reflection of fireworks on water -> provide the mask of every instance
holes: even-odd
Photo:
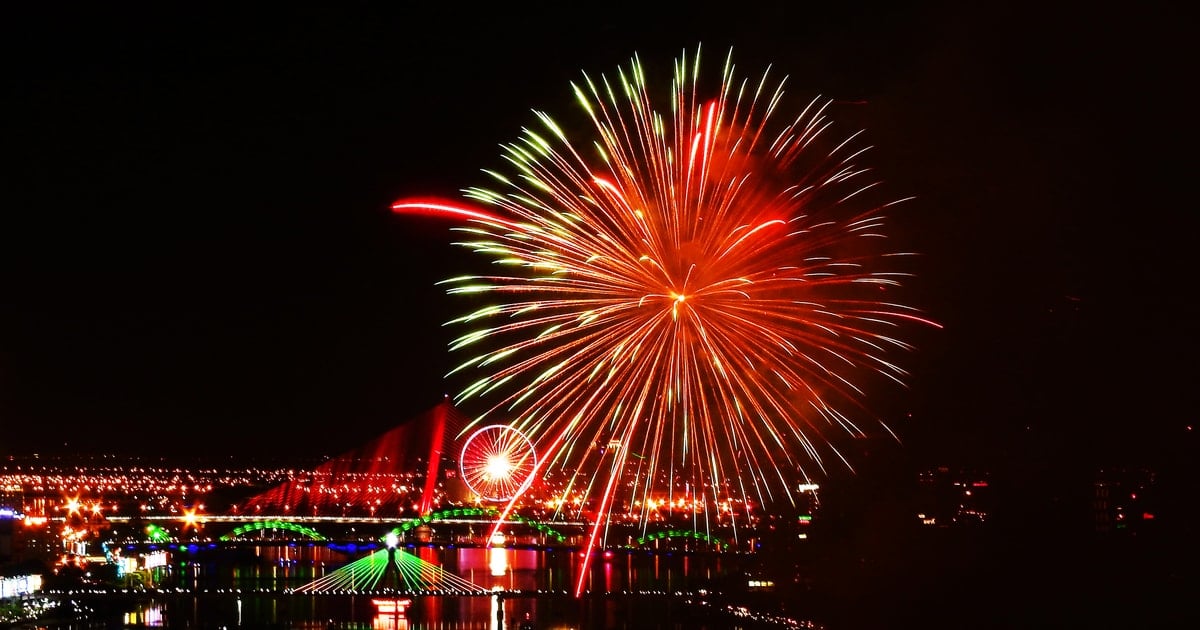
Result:
[[[518,496],[527,488],[534,478],[536,459],[532,443],[518,430],[504,425],[488,425],[478,429],[465,441],[460,457],[460,470],[463,480],[471,491],[485,501],[506,501]]]
[[[613,79],[585,77],[574,93],[594,126],[595,137],[577,146],[551,117],[537,112],[543,131],[526,129],[520,140],[503,147],[513,175],[492,171],[499,189],[468,188],[471,206],[407,199],[394,205],[396,212],[432,212],[463,220],[464,246],[494,259],[495,273],[449,280],[449,292],[480,300],[481,308],[452,322],[475,327],[452,344],[453,350],[477,351],[456,370],[483,374],[457,397],[487,402],[484,418],[503,414],[534,440],[541,460],[538,475],[561,473],[568,479],[562,493],[586,496],[581,506],[595,522],[587,547],[592,549],[609,516],[622,509],[638,510],[644,525],[652,506],[676,500],[683,491],[708,506],[793,499],[795,480],[825,472],[827,460],[850,464],[829,440],[834,435],[862,436],[864,387],[877,378],[902,382],[906,374],[891,355],[912,349],[899,335],[909,323],[934,324],[893,296],[905,274],[897,269],[904,254],[890,250],[883,231],[885,216],[899,202],[878,197],[878,180],[857,162],[864,152],[857,135],[834,134],[828,101],[813,100],[793,119],[778,121],[777,108],[785,102],[782,82],[738,80],[728,59],[718,89],[709,90],[699,75],[699,64],[685,55],[677,62],[668,110],[654,109],[645,70],[636,58]]]

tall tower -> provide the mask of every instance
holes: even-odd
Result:
[[[385,542],[387,553],[387,561],[376,588],[382,590],[400,591],[404,585],[403,579],[399,572],[399,567],[396,557],[396,551],[399,540],[397,535],[393,532],[389,532],[385,538]]]

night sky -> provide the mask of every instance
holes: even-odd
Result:
[[[499,144],[514,140],[538,108],[560,118],[577,115],[568,82],[623,67],[634,54],[661,67],[698,45],[711,72],[731,46],[742,76],[755,76],[769,64],[788,77],[789,93],[857,101],[875,165],[896,196],[917,196],[891,223],[891,231],[923,254],[913,296],[945,329],[917,332],[910,389],[879,392],[879,407],[913,414],[897,424],[906,449],[931,463],[1058,462],[1086,465],[1147,460],[1194,447],[1196,354],[1194,135],[1190,33],[1182,13],[1152,5],[1110,14],[1092,4],[1056,9],[1008,4],[983,10],[943,2],[881,12],[856,3],[777,2],[707,13],[690,4],[654,15],[606,4],[546,13],[442,3],[265,11],[187,7],[7,8],[3,17],[3,201],[0,228],[0,454],[94,452],[238,455],[268,451],[333,455],[365,442],[455,393],[443,376],[453,364],[445,320],[464,309],[434,284],[464,268],[466,251],[451,247],[448,224],[392,215],[389,204],[405,196],[457,197],[461,188],[490,183],[479,169],[501,167]]]

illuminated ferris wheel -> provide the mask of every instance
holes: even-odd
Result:
[[[523,492],[532,482],[536,461],[535,449],[529,439],[517,429],[504,425],[488,425],[477,430],[465,441],[460,458],[460,469],[463,480],[471,491],[484,500],[491,501],[507,501]]]

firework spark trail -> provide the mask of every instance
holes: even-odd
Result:
[[[812,99],[791,122],[775,122],[785,100],[784,81],[773,83],[767,70],[756,83],[736,78],[730,54],[715,92],[705,87],[697,55],[684,54],[675,62],[669,115],[656,110],[644,68],[637,57],[613,79],[587,76],[571,88],[596,133],[586,153],[547,113],[535,112],[541,130],[527,129],[501,153],[513,173],[488,170],[500,189],[466,188],[468,204],[410,199],[394,205],[396,212],[441,214],[461,221],[462,245],[493,260],[497,272],[448,280],[448,293],[492,302],[450,322],[473,327],[450,345],[453,351],[482,348],[453,371],[480,373],[455,400],[478,400],[485,408],[475,422],[501,415],[533,440],[539,457],[534,475],[566,474],[566,493],[582,492],[579,514],[594,509],[587,559],[617,505],[640,506],[644,528],[654,499],[682,492],[705,511],[733,498],[744,502],[748,519],[751,501],[793,500],[794,479],[827,473],[827,455],[850,467],[830,437],[868,435],[853,415],[870,415],[863,400],[876,377],[902,384],[907,375],[890,354],[914,349],[901,338],[909,324],[939,326],[893,296],[908,274],[893,268],[909,254],[888,250],[884,214],[903,200],[879,199],[879,181],[856,161],[866,154],[858,132],[835,138],[828,100]],[[576,591],[585,585],[586,559]]]

